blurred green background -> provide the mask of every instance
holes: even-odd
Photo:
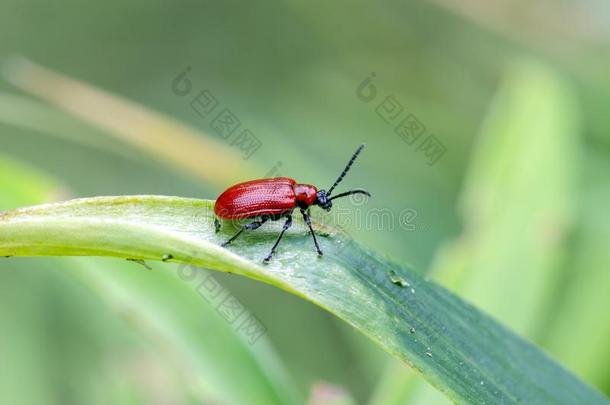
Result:
[[[391,223],[369,229],[352,221],[344,226],[355,239],[434,278],[540,346],[583,379],[608,394],[610,390],[610,216],[606,213],[610,198],[610,5],[602,1],[467,1],[436,0],[428,2],[206,2],[202,1],[58,2],[0,0],[0,210],[76,197],[131,194],[157,194],[214,199],[231,182],[279,174],[324,187],[330,186],[354,148],[363,141],[369,145],[342,187],[367,187],[375,197],[357,211],[367,217],[390,212]],[[265,285],[222,274],[214,276],[268,328],[263,341],[239,346],[243,356],[224,341],[190,339],[183,350],[173,350],[144,319],[155,319],[160,300],[146,280],[175,272],[175,266],[152,263],[154,271],[108,259],[1,259],[0,264],[0,403],[22,404],[119,403],[315,403],[427,404],[447,402],[417,377],[349,327],[311,304]],[[177,284],[174,291],[189,297],[167,311],[202,333],[236,334],[190,286]],[[223,140],[210,125],[220,108],[228,108],[260,141],[261,147],[246,161],[232,138]],[[425,127],[425,134],[411,146],[395,133],[395,126],[410,113]],[[220,104],[211,116],[202,119],[188,104],[199,91],[208,89]],[[433,165],[417,144],[432,134],[446,151]],[[386,124],[378,109],[390,95],[404,108],[399,117]],[[187,68],[192,91],[187,97],[175,94],[171,83]],[[151,294],[151,306],[115,299],[118,290],[135,297],[138,288]],[[358,86],[374,72],[375,99],[369,102],[358,97]],[[268,395],[257,391],[261,384],[280,385],[288,393]],[[409,227],[399,225],[404,210],[417,213]],[[31,66],[19,56],[65,76],[60,78]],[[93,90],[81,94],[68,80],[76,79]],[[188,330],[159,326],[177,339]],[[263,371],[238,373],[248,360]],[[116,106],[103,93],[134,103]],[[137,280],[122,284],[123,272]]]

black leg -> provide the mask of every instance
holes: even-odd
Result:
[[[262,217],[261,219],[253,221],[253,222],[245,225],[231,238],[229,240],[222,244],[223,248],[227,246],[240,236],[244,231],[249,230],[253,230],[257,229],[267,221],[269,220],[269,217]]]
[[[221,227],[221,225],[219,219],[215,217],[214,219],[215,231],[217,234],[220,231]]]
[[[311,224],[311,219],[309,213],[307,212],[303,209],[301,209],[301,212],[305,222],[309,228],[314,241],[315,246],[317,250],[317,252],[319,256],[323,256],[323,252],[321,250],[315,233]]]
[[[269,255],[264,259],[263,263],[268,263],[271,259],[275,252],[285,232],[291,227],[292,223],[292,215],[291,213],[287,215],[287,218],[282,230]]]

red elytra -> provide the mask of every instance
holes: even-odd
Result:
[[[214,209],[217,219],[215,220],[217,233],[220,229],[218,218],[226,220],[247,219],[254,219],[251,223],[244,225],[235,235],[221,246],[227,246],[241,235],[245,230],[255,230],[269,220],[286,219],[283,229],[271,250],[270,254],[264,259],[265,264],[270,261],[285,232],[292,224],[292,216],[294,209],[299,208],[312,236],[319,256],[323,254],[311,224],[309,209],[312,205],[316,205],[328,211],[332,209],[332,200],[355,194],[364,194],[370,197],[370,193],[361,189],[355,189],[331,197],[334,188],[341,182],[364,147],[362,144],[356,151],[339,177],[329,191],[319,190],[315,186],[306,184],[298,184],[293,178],[277,178],[253,180],[235,185],[229,188],[218,197]]]
[[[293,178],[273,178],[249,181],[232,186],[219,196],[214,207],[215,213],[220,219],[240,219],[251,218],[264,215],[277,216],[293,210],[299,206],[306,208],[314,204],[318,191],[315,186],[297,183]]]

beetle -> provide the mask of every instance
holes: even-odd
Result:
[[[238,184],[229,188],[220,195],[216,201],[214,208],[216,216],[215,220],[216,232],[220,231],[220,223],[218,218],[226,220],[239,220],[252,219],[252,222],[245,225],[233,236],[221,245],[226,247],[239,237],[244,231],[257,229],[269,220],[276,221],[285,218],[284,226],[269,254],[262,262],[267,263],[271,260],[285,233],[292,226],[292,217],[294,210],[298,208],[312,236],[318,255],[322,256],[323,254],[312,226],[309,210],[310,206],[318,206],[327,211],[331,210],[333,200],[355,194],[363,194],[371,198],[369,191],[361,189],[355,189],[331,196],[336,186],[342,181],[365,146],[364,144],[359,146],[338,178],[331,188],[327,191],[308,184],[297,183],[294,179],[285,177],[254,180]]]

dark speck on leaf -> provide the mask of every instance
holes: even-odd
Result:
[[[173,255],[169,254],[165,254],[162,258],[162,261],[165,262],[173,259],[174,258]]]
[[[397,275],[397,274],[394,270],[390,270],[388,273],[390,279],[392,283],[399,286],[403,288],[408,287],[411,285],[405,280],[401,277]]]
[[[133,262],[138,264],[144,267],[149,270],[152,270],[152,266],[151,268],[144,260],[140,259],[132,259],[130,258],[126,260],[132,262]]]

